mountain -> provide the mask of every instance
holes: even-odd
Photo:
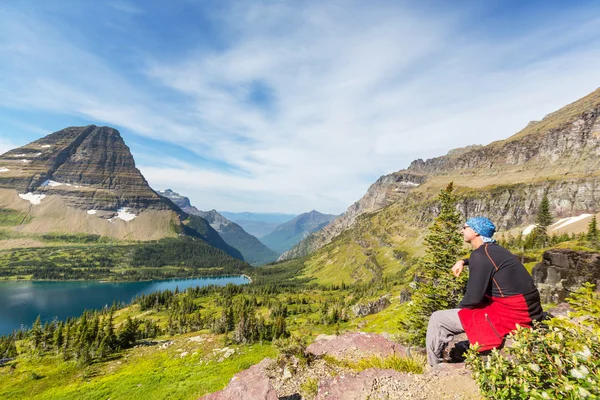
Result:
[[[324,227],[338,216],[323,214],[314,210],[307,213],[302,214],[291,220],[278,226],[269,234],[261,238],[261,241],[270,248],[282,253],[290,249],[311,233],[316,231]]]
[[[531,122],[522,130],[509,138],[483,146],[476,146],[450,151],[447,155],[427,160],[417,159],[406,169],[380,178],[369,190],[366,195],[327,227],[309,236],[281,258],[291,258],[312,254],[307,263],[306,275],[318,278],[322,282],[368,280],[392,273],[406,273],[411,256],[420,254],[422,239],[437,210],[436,194],[450,182],[454,182],[459,201],[458,207],[464,218],[476,215],[486,215],[493,219],[501,232],[534,223],[538,205],[545,193],[548,197],[554,217],[559,218],[596,213],[600,205],[600,88],[589,95],[546,116],[543,120]]]
[[[178,237],[182,234],[200,239],[236,258],[242,259],[241,254],[226,243],[206,221],[199,217],[190,217],[172,202],[159,196],[149,185],[135,165],[134,158],[118,131],[114,128],[91,125],[83,127],[70,127],[51,134],[26,145],[0,155],[0,212],[11,217],[8,226],[2,230],[0,238],[6,237],[10,239],[0,244],[0,248],[41,245],[40,236],[48,233],[83,234],[93,234],[121,240],[144,241]]]
[[[263,237],[274,230],[281,224],[290,221],[297,216],[293,214],[271,213],[258,213],[244,212],[238,213],[221,211],[220,214],[239,225],[247,232],[259,238]]]
[[[185,212],[189,214],[199,216],[206,220],[219,234],[227,244],[238,250],[242,255],[244,260],[254,266],[263,265],[276,260],[280,254],[268,248],[255,237],[249,234],[237,224],[224,217],[215,210],[207,211],[209,212],[201,211],[191,205],[189,198],[183,196],[169,189],[157,192],[162,196],[168,198]]]

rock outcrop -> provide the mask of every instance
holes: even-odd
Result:
[[[565,301],[569,294],[577,290],[582,287],[583,283],[588,282],[592,283],[596,285],[600,285],[600,253],[596,252],[577,251],[566,249],[552,249],[543,253],[542,262],[533,267],[532,274],[534,281],[540,292],[542,302],[547,303],[560,303]]]
[[[325,355],[331,356],[340,359],[351,359],[364,358],[372,356],[383,358],[394,356],[406,356],[410,354],[408,348],[381,335],[372,333],[360,332],[351,332],[340,335],[319,335],[314,342],[307,347],[306,352],[320,358]]]
[[[271,384],[265,370],[273,361],[267,358],[259,363],[235,375],[231,380],[228,386],[223,390],[206,395],[200,398],[200,400],[224,400],[241,399],[264,400],[278,400],[279,398],[276,393]]]
[[[377,300],[365,303],[360,303],[352,306],[352,310],[356,317],[361,317],[377,313],[383,310],[391,304],[390,297],[392,297],[388,294],[381,297]]]

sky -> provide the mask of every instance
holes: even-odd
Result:
[[[155,190],[172,189],[190,198],[193,205],[203,210],[300,213],[315,210],[338,215],[364,194],[376,178],[408,167],[411,161],[445,155],[450,149],[508,138],[533,121],[597,89],[600,85],[600,6],[598,2],[528,1],[303,1],[151,0],[139,1],[9,0],[0,2],[0,154],[68,126],[107,125],[118,129],[134,155],[138,167]]]

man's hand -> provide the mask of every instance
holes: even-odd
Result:
[[[453,273],[455,277],[459,277],[462,272],[464,268],[464,261],[462,260],[458,260],[452,268],[452,273]]]

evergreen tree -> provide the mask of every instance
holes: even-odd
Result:
[[[38,315],[30,331],[29,335],[32,340],[34,348],[38,349],[41,346],[43,334],[41,319],[41,315]]]
[[[588,225],[588,229],[586,237],[588,241],[592,243],[593,245],[597,245],[598,243],[598,233],[596,215],[593,215],[592,219]]]
[[[536,219],[536,226],[527,239],[526,243],[526,247],[546,247],[549,242],[547,231],[549,226],[553,223],[553,218],[550,211],[549,201],[546,194],[544,194],[539,207]]]
[[[57,329],[54,332],[53,339],[53,343],[57,354],[59,353],[62,347],[63,343],[63,323],[59,321]]]
[[[403,324],[407,340],[412,343],[423,345],[429,318],[434,311],[456,307],[463,294],[466,281],[466,273],[457,279],[451,274],[451,267],[462,252],[463,240],[458,228],[461,221],[461,215],[456,209],[457,199],[453,193],[454,189],[452,182],[445,189],[441,190],[438,197],[440,204],[440,212],[429,229],[429,234],[425,237],[426,254],[419,264],[419,275],[415,281],[417,285],[412,297],[407,317]]]

